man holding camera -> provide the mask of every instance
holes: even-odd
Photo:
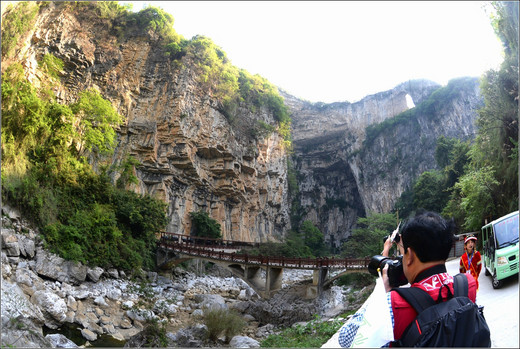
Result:
[[[406,223],[400,233],[394,234],[385,241],[382,255],[388,257],[392,244],[396,243],[399,252],[402,256],[402,267],[404,275],[412,287],[417,287],[426,291],[436,302],[447,301],[449,292],[454,295],[453,277],[447,273],[445,264],[454,240],[454,230],[455,226],[453,221],[448,222],[435,212],[424,212],[416,216]],[[389,292],[392,288],[390,281],[388,275],[389,263],[386,263],[382,271],[382,277],[391,311],[393,323],[394,340],[398,341],[407,327],[412,323],[418,314],[412,306],[397,292]],[[474,277],[470,274],[466,274],[468,282],[468,298],[475,303],[477,286]],[[395,274],[395,269],[391,271]]]

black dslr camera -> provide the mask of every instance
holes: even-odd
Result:
[[[398,256],[394,261],[390,258],[379,255],[376,255],[371,258],[371,260],[368,266],[368,271],[373,275],[377,277],[378,275],[378,269],[382,270],[387,264],[389,265],[387,273],[389,279],[389,283],[391,287],[398,287],[409,283],[404,274],[402,262],[402,256]]]

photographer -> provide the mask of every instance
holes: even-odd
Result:
[[[439,301],[439,295],[445,302],[448,298],[448,289],[454,294],[453,279],[447,272],[445,264],[454,240],[454,221],[446,222],[438,213],[428,212],[423,212],[408,221],[397,235],[389,237],[384,243],[383,256],[388,257],[392,244],[396,243],[399,252],[402,256],[402,266],[404,275],[412,287],[420,288],[428,292],[434,301]],[[389,292],[391,289],[388,273],[389,264],[386,264],[382,271],[383,282],[387,293],[387,300],[393,314],[393,325],[394,341],[399,340],[408,326],[418,315],[414,308],[402,297],[396,292]],[[468,296],[474,303],[476,299],[476,281],[470,274],[466,274],[468,281]]]

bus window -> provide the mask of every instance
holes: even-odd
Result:
[[[517,215],[510,218],[497,223],[494,227],[495,228],[495,232],[497,244],[497,248],[499,249],[515,243],[519,240],[518,230],[518,226],[519,222],[518,219],[518,215]]]

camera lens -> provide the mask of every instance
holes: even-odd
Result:
[[[382,270],[386,264],[388,262],[392,260],[390,258],[379,255],[374,255],[371,259],[368,266],[368,271],[374,276],[379,276],[378,269]]]

